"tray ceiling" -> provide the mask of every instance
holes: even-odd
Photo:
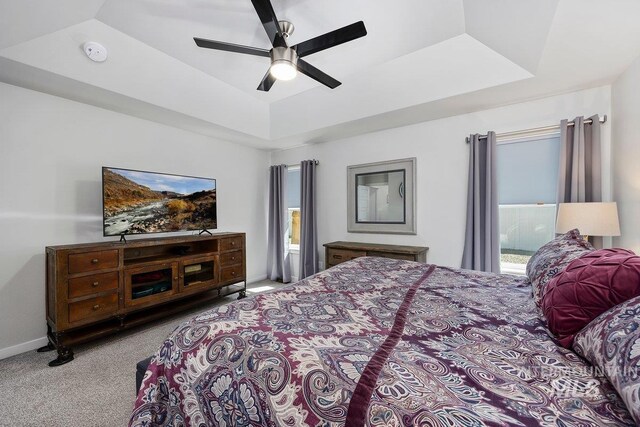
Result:
[[[366,22],[368,36],[307,57],[307,61],[344,83],[333,91],[302,75],[290,82],[277,82],[269,93],[255,90],[269,66],[269,59],[197,48],[193,42],[194,36],[265,48],[270,45],[250,0],[111,0],[59,1],[33,0],[22,2],[0,0],[0,80],[191,130],[268,149],[279,148],[393,126],[467,111],[483,99],[482,104],[492,106],[605,83],[619,75],[640,53],[640,1],[601,2],[593,0],[405,0],[391,4],[380,0],[272,0],[278,18],[292,21],[296,27],[290,39],[291,45],[359,20]],[[109,59],[103,63],[92,63],[80,49],[86,41],[97,41],[109,49]],[[415,112],[440,110],[421,117]]]

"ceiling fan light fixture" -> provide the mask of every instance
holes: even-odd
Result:
[[[255,10],[269,39],[272,49],[267,49],[193,37],[197,47],[252,55],[262,57],[270,57],[271,61],[269,69],[256,89],[260,91],[268,92],[277,80],[293,80],[297,75],[298,71],[314,80],[331,89],[337,88],[342,83],[306,62],[306,56],[343,44],[367,35],[367,31],[363,21],[359,21],[296,44],[289,47],[288,40],[294,31],[294,25],[288,21],[278,20],[273,8],[271,0],[251,0]]]
[[[270,68],[270,72],[272,76],[278,80],[288,81],[294,79],[297,75],[297,71],[295,67],[291,63],[287,61],[282,60],[272,63]]]
[[[297,54],[294,49],[283,47],[274,47],[271,52],[271,58],[272,60],[270,69],[270,73],[275,79],[285,81],[294,79],[297,75]]]

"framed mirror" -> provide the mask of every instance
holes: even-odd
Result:
[[[416,158],[389,161],[349,166],[347,171],[348,175],[348,232],[410,234],[416,234],[415,207],[415,188]]]

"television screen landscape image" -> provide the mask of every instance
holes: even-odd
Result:
[[[177,231],[217,229],[216,196],[216,180],[212,179],[107,167],[103,167],[103,227],[105,236],[115,236],[123,234],[139,234]]]

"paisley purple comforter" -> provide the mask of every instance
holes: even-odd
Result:
[[[145,376],[130,422],[131,426],[171,425],[176,426],[463,426],[504,425],[590,426],[635,425],[621,400],[610,385],[575,354],[556,345],[546,333],[536,314],[529,285],[517,277],[465,271],[381,258],[358,258],[286,287],[206,311],[178,327],[158,350]]]

